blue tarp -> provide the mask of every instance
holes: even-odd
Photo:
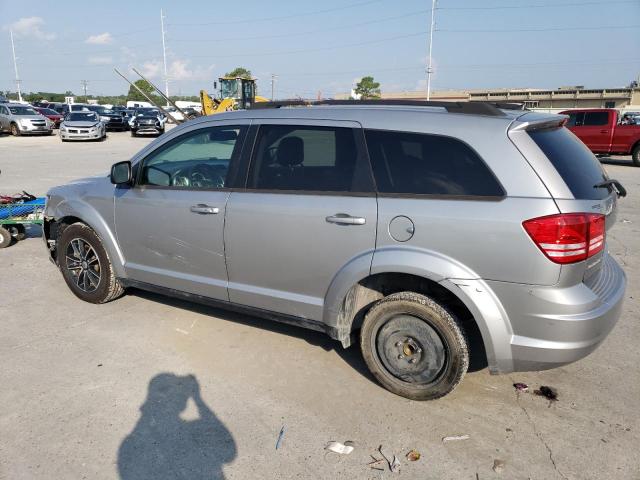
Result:
[[[42,210],[45,204],[45,197],[40,197],[33,200],[20,203],[10,204],[0,204],[0,220],[6,219],[12,217],[19,217],[28,215],[38,210]]]

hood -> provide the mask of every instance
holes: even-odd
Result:
[[[94,183],[101,180],[107,177],[108,179],[109,175],[104,173],[102,174],[80,178],[72,180],[67,183],[69,185],[78,185],[83,184]]]
[[[76,128],[88,128],[96,126],[101,122],[89,121],[64,121],[63,124],[65,127]]]
[[[15,115],[15,118],[21,120],[40,120],[40,121],[44,120],[44,117],[41,115]]]

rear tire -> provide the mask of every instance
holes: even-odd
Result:
[[[443,306],[429,297],[411,292],[400,292],[388,296],[378,301],[369,311],[364,320],[360,336],[362,353],[365,361],[371,372],[384,387],[393,393],[414,400],[433,400],[447,395],[460,383],[468,368],[469,360],[468,344],[462,329],[453,315]]]
[[[12,236],[10,232],[5,228],[0,226],[0,249],[8,247],[12,242]]]
[[[79,298],[87,302],[99,304],[108,302],[119,297],[124,293],[124,289],[114,274],[112,266],[105,249],[100,239],[94,231],[86,225],[81,223],[76,223],[63,230],[58,242],[57,259],[64,279],[71,291]]]
[[[632,151],[632,162],[634,166],[639,167],[640,167],[640,144],[636,145]]]

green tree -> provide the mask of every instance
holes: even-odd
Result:
[[[134,82],[137,87],[156,103],[160,105],[161,101],[160,98],[156,95],[153,94],[154,88],[145,80],[141,79]],[[127,100],[136,101],[148,101],[137,89],[130,85],[129,91],[127,96]]]
[[[373,76],[365,76],[357,84],[355,89],[355,93],[361,96],[360,99],[376,99],[380,98],[380,82],[375,82]]]
[[[235,77],[246,78],[250,79],[253,78],[250,70],[247,69],[243,67],[238,67],[233,70],[232,71],[225,74],[225,77]]]

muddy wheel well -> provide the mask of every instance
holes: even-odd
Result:
[[[420,276],[402,273],[382,273],[367,277],[359,282],[350,289],[345,296],[338,317],[338,330],[342,344],[346,347],[352,344],[357,335],[366,314],[376,301],[391,294],[405,291],[409,291],[426,295],[435,300],[450,310],[461,324],[468,340],[471,353],[471,361],[470,368],[477,369],[484,368],[487,363],[486,354],[480,331],[472,314],[463,302],[454,294],[446,288],[436,282]]]
[[[46,239],[49,243],[50,252],[53,259],[56,260],[56,249],[57,241],[65,228],[74,223],[84,223],[79,217],[68,216],[55,220],[45,220],[43,224],[43,231]]]

